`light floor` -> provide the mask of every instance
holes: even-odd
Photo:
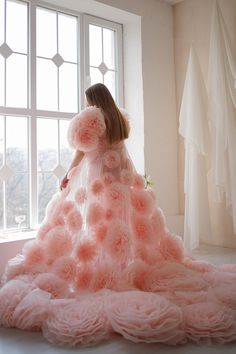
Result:
[[[43,353],[56,354],[74,353],[83,354],[155,354],[232,354],[236,354],[236,342],[223,345],[201,346],[193,344],[189,344],[174,347],[161,344],[153,344],[133,343],[122,338],[119,335],[115,335],[113,339],[107,342],[103,342],[95,347],[85,348],[77,347],[72,349],[56,347],[47,342],[43,337],[41,333],[28,332],[15,329],[0,328],[0,354],[45,354]],[[236,263],[236,249],[225,248],[212,246],[203,245],[198,249],[194,250],[193,253],[197,258],[209,261],[216,264],[232,263]]]

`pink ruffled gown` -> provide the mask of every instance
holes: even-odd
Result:
[[[114,332],[134,342],[157,342],[172,345],[184,344],[190,341],[200,344],[223,343],[236,341],[236,264],[227,264],[220,266],[197,260],[185,249],[181,238],[168,230],[162,210],[156,206],[156,196],[152,188],[146,188],[144,178],[137,173],[123,141],[110,146],[105,139],[105,122],[100,110],[95,107],[88,107],[72,119],[68,132],[68,139],[71,147],[86,152],[79,166],[70,171],[67,188],[55,194],[47,206],[45,218],[39,229],[35,239],[25,243],[21,253],[9,260],[3,275],[0,293],[0,325],[32,331],[41,331],[46,339],[51,343],[70,346],[95,344],[110,337]]]

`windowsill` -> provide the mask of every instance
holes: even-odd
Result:
[[[19,232],[20,231],[16,232],[4,233],[0,233],[0,244],[3,243],[11,242],[16,241],[31,239],[36,237],[37,230],[36,229],[34,230],[26,230]]]

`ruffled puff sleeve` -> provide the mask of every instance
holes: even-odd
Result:
[[[99,138],[103,135],[106,129],[105,119],[99,107],[93,106],[89,106],[73,117],[70,122],[67,135],[67,139],[70,146],[75,149],[80,151],[87,152],[94,150],[98,147],[99,142]]]

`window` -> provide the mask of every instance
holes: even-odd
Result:
[[[122,106],[122,48],[121,41],[122,29],[121,25],[105,20],[44,4],[35,0],[0,0],[0,230],[6,231],[37,228],[44,218],[45,208],[51,197],[58,189],[60,180],[64,175],[73,156],[73,151],[69,148],[66,136],[69,122],[72,116],[83,108],[84,94],[84,89],[91,84],[98,82],[104,82],[111,91],[117,103]]]

